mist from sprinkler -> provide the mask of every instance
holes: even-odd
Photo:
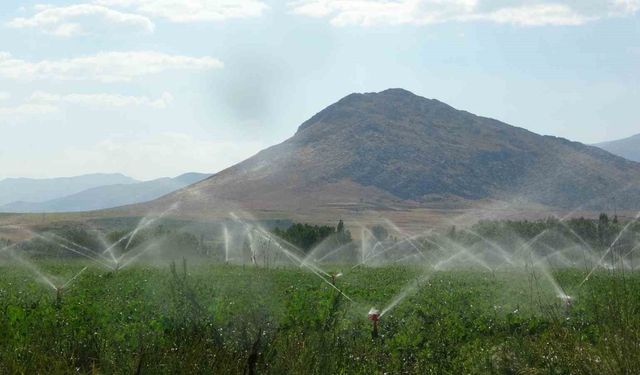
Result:
[[[179,208],[179,203],[173,203],[169,208],[162,212],[158,215],[151,218],[148,216],[143,217],[135,228],[114,242],[101,253],[104,254],[111,252],[113,257],[114,256],[113,252],[115,247],[119,245],[125,241],[128,241],[123,249],[128,250],[128,249],[136,235],[142,230],[150,226],[159,220],[163,218],[173,211]]]
[[[177,210],[179,206],[179,202],[175,202],[177,203],[172,204],[169,208],[162,212],[158,215],[151,218],[147,217],[148,216],[143,217],[139,223],[133,231],[132,231],[124,248],[125,252],[129,248],[132,242],[138,233],[164,217],[173,211]]]
[[[316,260],[314,260],[315,263],[319,263],[322,262],[335,255],[351,248],[351,244],[347,243],[347,244],[342,245],[333,250],[330,251],[326,254],[320,258]]]
[[[637,223],[640,218],[640,210],[633,219],[628,222],[618,234],[614,240],[608,248],[601,257],[599,261],[587,275],[583,281],[579,285],[580,288],[585,282],[589,280],[589,279],[598,267],[599,267],[606,257],[609,254],[629,228],[635,223]]]
[[[385,223],[389,226],[398,234],[406,240],[416,252],[418,254],[424,259],[426,260],[427,259],[423,252],[420,249],[413,241],[413,235],[407,233],[397,226],[397,225],[387,218],[384,218]]]
[[[256,235],[268,240],[275,245],[275,249],[284,255],[295,264],[302,268],[306,268],[318,277],[329,286],[339,292],[344,297],[353,303],[353,299],[346,294],[334,285],[331,281],[326,279],[331,277],[328,273],[317,266],[312,264],[305,263],[302,258],[284,247],[281,243],[285,244],[289,247],[296,250],[297,252],[302,253],[296,246],[284,240],[274,236],[258,225],[250,225],[240,218],[239,216],[232,212],[228,213],[232,219],[246,227],[253,228]]]
[[[44,241],[69,251],[75,254],[86,258],[106,268],[112,268],[105,260],[103,256],[96,256],[90,255],[83,251],[72,247],[41,234],[34,232],[30,231],[30,233],[33,237],[38,238]]]
[[[225,263],[228,263],[230,259],[229,253],[230,249],[230,239],[229,234],[228,227],[225,225],[223,229],[224,248],[225,254]]]
[[[389,241],[379,242],[369,229],[362,226],[359,253],[356,246],[354,254],[360,255],[358,264],[353,267],[413,261],[425,266],[424,272],[418,279],[408,283],[380,310],[371,309],[367,317],[374,325],[372,335],[378,336],[378,321],[400,304],[403,300],[417,292],[435,271],[449,270],[458,267],[479,266],[491,272],[503,265],[518,268],[532,267],[532,272],[538,272],[549,285],[564,306],[570,308],[574,299],[567,294],[551,273],[552,263],[564,267],[574,267],[576,254],[581,254],[588,258],[596,264],[579,286],[584,284],[598,267],[606,267],[603,261],[625,234],[629,227],[640,218],[640,212],[618,234],[613,242],[600,258],[596,260],[596,251],[579,235],[564,222],[565,218],[559,219],[560,225],[566,229],[565,238],[573,237],[571,242],[575,246],[557,250],[543,241],[551,229],[546,229],[532,238],[525,241],[521,238],[515,252],[509,253],[499,244],[470,229],[461,229],[462,232],[479,239],[470,246],[457,239],[445,237],[433,237],[429,235],[434,229],[416,235],[405,232],[389,220],[383,219],[401,238],[389,245]],[[238,251],[248,251],[236,243],[247,244],[243,241],[234,241],[233,236],[246,238],[250,249],[249,262],[256,266],[258,257],[273,252],[281,254],[293,264],[308,270],[350,301],[355,302],[336,286],[337,279],[342,276],[341,272],[326,273],[318,264],[343,251],[354,248],[353,244],[341,245],[335,248],[316,246],[305,257],[299,248],[275,236],[257,224],[249,223],[230,212],[233,220],[244,228],[243,234],[231,234],[226,223],[222,228],[225,262],[230,262]],[[110,269],[119,270],[136,261],[155,248],[155,242],[118,255],[115,251],[116,246],[126,241],[125,250],[129,249],[138,233],[178,207],[173,206],[156,217],[145,216],[133,230],[111,245],[101,236],[105,250],[101,253],[54,234],[41,235],[34,232],[34,237],[43,239],[73,253],[80,255]],[[86,267],[62,286],[57,287],[52,278],[30,262],[23,260],[23,264],[45,284],[61,296],[66,288],[85,271]],[[625,259],[621,259],[621,266],[634,268],[633,263],[629,265]],[[0,253],[15,248],[14,244],[0,249]],[[640,245],[635,245],[624,257],[631,255]],[[546,248],[542,257],[535,252],[542,248]],[[241,260],[246,262],[247,256],[245,252]],[[322,251],[327,254],[317,257]],[[434,246],[421,248],[427,244]]]
[[[60,286],[54,287],[54,288],[56,292],[56,306],[60,306],[62,302],[62,300],[64,293],[69,287],[80,275],[86,271],[88,267],[85,267],[82,269],[68,280],[67,282]]]
[[[40,268],[30,261],[10,250],[9,255],[23,265],[28,270],[36,276],[36,280],[41,282],[44,285],[50,288],[56,295],[56,306],[61,303],[63,294],[66,289],[68,289],[77,278],[89,268],[85,267],[62,284],[57,284],[54,277],[48,274]],[[12,249],[16,245],[10,246]],[[7,250],[8,247],[2,250]]]

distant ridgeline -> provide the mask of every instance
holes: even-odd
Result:
[[[76,212],[103,209],[145,202],[155,199],[189,185],[210,177],[210,174],[188,173],[174,178],[160,178],[148,181],[138,181],[120,174],[110,175],[89,175],[65,178],[43,179],[7,179],[0,182],[0,212],[25,213],[58,212]]]

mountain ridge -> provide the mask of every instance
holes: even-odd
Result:
[[[122,184],[111,184],[93,187],[76,193],[40,202],[16,201],[0,206],[0,212],[27,213],[58,212],[71,212],[90,211],[104,209],[150,201],[201,180],[212,175],[192,172],[183,174],[173,178],[165,177],[147,181],[140,181]]]
[[[596,144],[595,146],[603,149],[611,153],[625,158],[632,161],[640,162],[640,133],[632,136],[625,138],[617,140],[606,142]]]
[[[7,178],[0,181],[0,205],[6,204],[16,201],[27,201],[56,199],[64,196],[81,192],[81,191],[95,187],[114,184],[122,184],[135,183],[139,181],[119,173],[96,173],[69,177],[45,178],[40,179],[32,178]]]
[[[425,208],[434,205],[462,205],[485,201],[520,201],[531,204],[568,209],[591,206],[604,206],[608,193],[617,192],[618,201],[636,205],[640,196],[638,189],[621,189],[627,181],[640,181],[640,164],[629,161],[592,146],[556,137],[539,135],[525,129],[456,109],[435,99],[427,99],[401,89],[391,89],[377,93],[351,94],[330,105],[301,124],[294,135],[280,144],[272,146],[206,180],[167,196],[155,203],[183,202],[184,211],[237,206],[252,210],[293,212],[297,210],[308,211],[338,207],[353,211],[375,208]]]

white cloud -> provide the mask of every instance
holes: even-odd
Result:
[[[129,81],[135,78],[159,73],[169,70],[205,70],[223,67],[223,62],[210,57],[194,57],[178,55],[173,55],[148,51],[133,51],[131,52],[104,52],[93,55],[59,60],[44,60],[36,62],[31,62],[15,58],[10,53],[0,52],[0,77],[27,80],[45,79],[74,81],[81,80],[89,80],[105,82]]]
[[[152,99],[145,96],[127,96],[102,93],[94,94],[71,94],[61,95],[39,91],[32,94],[29,101],[35,103],[59,105],[68,104],[80,105],[92,107],[107,108],[113,108],[130,106],[143,107],[148,107],[160,109],[165,108],[172,102],[173,96],[169,93],[165,92],[157,99]]]
[[[16,106],[10,107],[0,107],[0,117],[18,117],[38,115],[43,115],[53,113],[58,111],[60,109],[56,106],[51,104],[45,103],[25,103]]]
[[[94,3],[106,6],[130,9],[138,13],[144,14],[153,17],[165,18],[172,22],[223,21],[229,19],[248,18],[261,16],[268,7],[264,1],[260,0],[94,0]]]
[[[607,17],[632,14],[640,10],[640,0],[597,0],[595,6],[577,9],[565,0],[559,0],[555,2],[524,1],[512,1],[510,6],[496,6],[487,1],[473,0],[298,0],[289,2],[289,6],[294,14],[317,18],[328,18],[333,25],[338,26],[356,25],[365,26],[410,24],[419,25],[449,22],[465,22],[480,21],[523,26],[565,25],[570,26],[581,25],[591,21]]]
[[[126,107],[147,107],[157,109],[161,109],[165,108],[172,102],[173,98],[171,94],[165,92],[159,98],[154,99],[144,96],[128,96],[103,93],[91,94],[69,94],[61,95],[40,91],[34,93],[22,103],[12,107],[8,106],[0,107],[0,117],[18,117],[44,115],[60,111],[66,106],[70,105],[91,108],[104,109]]]
[[[306,0],[290,3],[294,13],[312,17],[329,17],[332,24],[338,26],[355,25],[370,26],[378,24],[423,24],[443,22],[450,20],[462,14],[468,14],[477,6],[477,0],[423,0],[419,1],[413,0],[389,1],[365,0]]]
[[[84,33],[88,30],[97,28],[101,25],[115,25],[148,32],[154,31],[154,23],[148,18],[141,15],[117,11],[104,6],[93,4],[77,4],[66,6],[57,7],[51,6],[37,6],[35,14],[30,17],[23,17],[15,18],[8,22],[7,26],[14,28],[36,28],[46,33],[66,37]]]
[[[640,0],[612,0],[613,7],[612,14],[613,16],[620,15],[632,15],[640,11]]]
[[[469,15],[469,20],[480,20],[489,21],[502,24],[510,24],[522,26],[568,25],[574,26],[583,24],[596,18],[582,15],[574,11],[568,6],[560,4],[539,4],[535,5],[503,8],[489,13]]]
[[[8,99],[11,98],[11,94],[7,92],[1,92],[0,90],[0,101],[3,101]]]

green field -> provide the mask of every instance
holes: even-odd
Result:
[[[536,272],[508,271],[484,272],[480,270],[429,272],[407,266],[371,268],[333,267],[346,273],[335,282],[348,298],[312,273],[297,267],[267,269],[190,261],[187,265],[179,261],[176,265],[136,266],[116,272],[90,267],[58,294],[28,268],[9,262],[0,265],[0,372],[9,374],[60,373],[194,373],[397,374],[401,373],[436,374],[488,373],[505,374],[631,374],[640,372],[640,274],[600,271],[579,288],[585,270],[556,270],[552,275],[573,300],[570,305],[564,304]],[[63,261],[46,260],[36,263],[43,273],[67,280],[87,265],[78,260]],[[397,306],[381,318],[378,338],[372,338],[372,325],[366,314],[372,306],[383,308],[408,286],[414,286]]]

